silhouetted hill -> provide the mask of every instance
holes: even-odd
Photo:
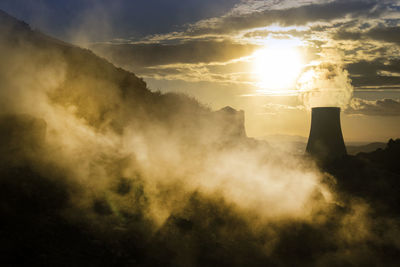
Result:
[[[303,154],[306,148],[307,144],[307,138],[299,136],[275,135],[268,135],[270,136],[265,136],[260,139],[265,140],[269,143],[274,146],[283,148],[286,147],[288,148],[288,151],[296,152],[299,154]],[[386,145],[386,143],[380,142],[374,142],[365,144],[361,144],[356,142],[346,142],[346,150],[349,155],[355,155],[361,152],[369,153],[374,151],[380,148],[384,148]]]
[[[145,172],[138,167],[141,160],[153,170],[166,169],[151,175],[156,179],[182,165],[170,166],[165,162],[172,158],[172,164],[180,158],[195,166],[208,149],[222,150],[242,142],[257,142],[246,138],[244,127],[244,113],[228,107],[214,113],[194,99],[181,94],[151,92],[144,81],[132,73],[116,67],[88,50],[57,40],[29,27],[29,25],[0,11],[0,180],[1,206],[0,249],[2,266],[7,265],[116,266],[149,266],[152,262],[165,261],[171,265],[170,253],[164,258],[155,240],[149,240],[156,229],[153,220],[149,219],[149,193],[143,188]],[[108,190],[112,195],[129,200],[116,210],[104,194]],[[167,191],[177,192],[167,179],[166,189],[165,198],[174,199]],[[106,191],[95,196],[88,196],[97,190],[98,183],[103,183]],[[85,216],[90,214],[100,218],[93,221],[97,226],[91,225]],[[132,152],[122,155],[109,145]],[[117,214],[116,223],[104,223]],[[82,210],[72,208],[78,203]],[[97,231],[109,224],[104,230]]]
[[[400,157],[399,159],[400,153],[400,139],[395,139],[397,140],[390,139],[385,148],[379,148],[374,151],[370,153],[360,153],[356,156],[361,159],[366,160],[370,163],[380,168],[384,169],[400,174]]]
[[[376,150],[380,148],[384,148],[386,145],[386,143],[380,142],[373,142],[363,145],[356,145],[349,143],[351,144],[346,144],[347,153],[351,155],[355,155],[361,152],[363,152],[368,153]]]
[[[149,91],[145,82],[134,74],[117,67],[94,54],[89,50],[68,44],[31,29],[27,24],[1,12],[0,39],[2,59],[5,65],[7,61],[15,63],[16,58],[37,66],[40,71],[41,66],[59,68],[61,79],[47,95],[54,104],[73,108],[76,115],[83,119],[90,125],[102,130],[112,130],[120,133],[126,124],[130,123],[147,124],[152,121],[166,125],[170,128],[176,128],[177,132],[184,127],[186,133],[193,137],[201,137],[196,134],[203,129],[210,129],[213,133],[209,135],[210,141],[229,136],[231,131],[235,136],[237,130],[228,130],[232,129],[244,128],[244,117],[240,120],[228,113],[215,113],[192,98],[183,95],[171,93],[164,94]],[[13,74],[31,76],[36,74],[30,71],[22,70]],[[218,130],[215,126],[221,126]],[[242,137],[246,136],[242,133]]]
[[[369,201],[375,213],[382,215],[395,216],[400,216],[400,170],[399,166],[400,152],[400,139],[392,140],[391,138],[384,149],[380,148],[370,153],[359,153],[355,156],[348,156],[335,162],[326,168],[329,172],[335,176],[337,180],[339,189],[354,197],[360,197]]]

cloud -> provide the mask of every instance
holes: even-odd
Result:
[[[336,61],[338,56],[335,51],[331,51],[331,54],[326,54],[327,62],[322,63],[317,65],[311,66],[304,71],[299,78],[298,81],[297,87],[299,91],[299,95],[306,107],[308,108],[320,106],[330,106],[345,107],[351,100],[353,93],[353,87],[347,71],[343,67],[340,61]]]
[[[348,70],[352,80],[352,84],[357,87],[366,86],[390,86],[388,85],[396,86],[400,86],[400,59],[395,59],[377,58],[370,61],[363,60],[353,63],[347,64],[346,69]]]
[[[379,26],[380,27],[375,27],[367,31],[350,31],[343,29],[339,30],[333,37],[336,39],[351,40],[361,41],[362,40],[372,40],[388,42],[400,45],[400,26],[393,27],[389,27]]]
[[[362,115],[371,116],[400,116],[400,100],[390,99],[384,99],[372,101],[373,100],[366,100],[358,98],[353,98],[349,106],[345,111],[346,114]]]
[[[318,4],[311,4],[298,7],[276,10],[271,10],[269,9],[262,11],[236,15],[237,14],[229,14],[221,18],[207,21],[202,21],[194,25],[191,32],[193,34],[218,32],[216,33],[226,33],[259,27],[264,27],[272,24],[277,23],[283,26],[298,25],[304,25],[310,22],[321,21],[330,21],[336,19],[343,18],[347,16],[356,17],[372,15],[369,12],[376,6],[376,2],[372,1],[345,1],[341,0]],[[379,13],[379,9],[376,9],[373,15],[378,17]]]
[[[372,61],[361,61],[353,63],[347,65],[347,68],[351,74],[358,75],[375,75],[381,70],[393,72],[399,72],[400,74],[400,59],[392,59],[378,58]]]
[[[173,80],[184,80],[189,82],[205,81],[241,82],[252,83],[251,66],[244,64],[242,69],[231,73],[228,67],[223,72],[216,72],[213,63],[222,63],[226,66],[233,60],[250,55],[259,48],[277,39],[298,40],[307,63],[313,60],[326,60],[322,55],[328,50],[334,47],[340,51],[341,60],[345,61],[353,86],[379,86],[399,84],[400,77],[396,77],[396,71],[387,70],[380,67],[374,75],[367,73],[356,73],[360,62],[373,61],[380,57],[393,58],[399,51],[391,44],[398,42],[398,21],[394,18],[400,12],[394,1],[339,1],[299,1],[295,3],[288,1],[276,1],[269,3],[262,1],[243,1],[237,4],[229,11],[219,16],[213,16],[209,19],[201,19],[194,23],[182,25],[174,31],[166,32],[161,31],[154,35],[125,37],[105,43],[94,43],[90,48],[114,63],[133,71],[146,78]]]
[[[138,67],[142,67],[180,63],[200,63],[223,62],[249,55],[256,50],[259,46],[251,44],[242,44],[232,41],[226,40],[222,41],[212,40],[192,40],[176,44],[95,44],[91,46],[94,51],[112,60],[111,61],[123,66]]]
[[[293,105],[289,105],[274,103],[269,103],[264,105],[264,112],[267,114],[275,114],[284,112],[301,111],[305,109],[306,108],[302,105],[298,105],[294,106]]]
[[[196,40],[182,41],[172,44],[165,43],[129,44],[96,44],[91,47],[94,51],[116,64],[132,71],[145,78],[150,78],[170,80],[182,80],[190,82],[203,82],[251,84],[254,80],[251,71],[251,63],[247,58],[261,46],[253,44],[244,44],[229,40],[220,41],[211,39],[209,40]]]
[[[65,1],[57,0],[27,1],[22,0],[4,0],[0,2],[0,8],[22,19],[46,32],[65,40],[71,41],[75,39],[74,36],[75,29],[79,33],[85,30],[91,42],[98,41],[102,41],[114,38],[122,38],[135,36],[140,37],[151,34],[162,33],[166,33],[180,29],[187,23],[193,23],[199,20],[221,15],[231,9],[240,0],[205,0],[201,1],[191,0],[182,1],[178,0],[171,0],[167,1],[159,0],[138,1],[122,0],[116,0],[112,1],[104,0],[86,0],[88,1],[74,0]],[[106,33],[104,27],[105,24],[109,29]]]
[[[138,69],[138,73],[145,78],[149,78],[171,80],[178,80],[190,82],[207,82],[218,83],[231,84],[252,85],[254,80],[252,73],[246,72],[235,73],[233,72],[229,72],[229,63],[217,66],[222,68],[227,72],[219,73],[214,70],[209,70],[216,65],[194,64],[175,64],[151,67],[148,68]]]

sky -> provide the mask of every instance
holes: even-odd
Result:
[[[317,106],[340,106],[342,110],[342,128],[345,141],[358,141],[362,142],[383,141],[400,136],[400,2],[396,0],[302,0],[298,1],[280,0],[263,1],[257,0],[139,0],[133,1],[79,0],[1,0],[0,9],[30,24],[33,28],[61,39],[93,50],[113,63],[131,71],[145,79],[151,90],[182,92],[193,97],[215,110],[227,106],[245,111],[247,135],[259,138],[272,135],[285,135],[308,136],[310,124],[310,108]]]

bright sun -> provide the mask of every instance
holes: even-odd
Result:
[[[302,69],[303,65],[300,53],[296,48],[292,47],[273,47],[271,48],[265,48],[257,51],[253,54],[254,60],[254,68],[253,70],[257,77],[258,81],[258,87],[262,88],[261,92],[272,94],[286,94],[294,89],[296,79],[297,79]]]

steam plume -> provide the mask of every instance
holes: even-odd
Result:
[[[350,78],[348,76],[348,72],[343,68],[343,64],[334,57],[327,55],[323,55],[324,59],[324,62],[320,62],[307,68],[302,74],[298,80],[298,88],[300,95],[300,97],[306,107],[309,108],[320,106],[331,106],[344,108],[349,104],[353,94],[353,89]]]

